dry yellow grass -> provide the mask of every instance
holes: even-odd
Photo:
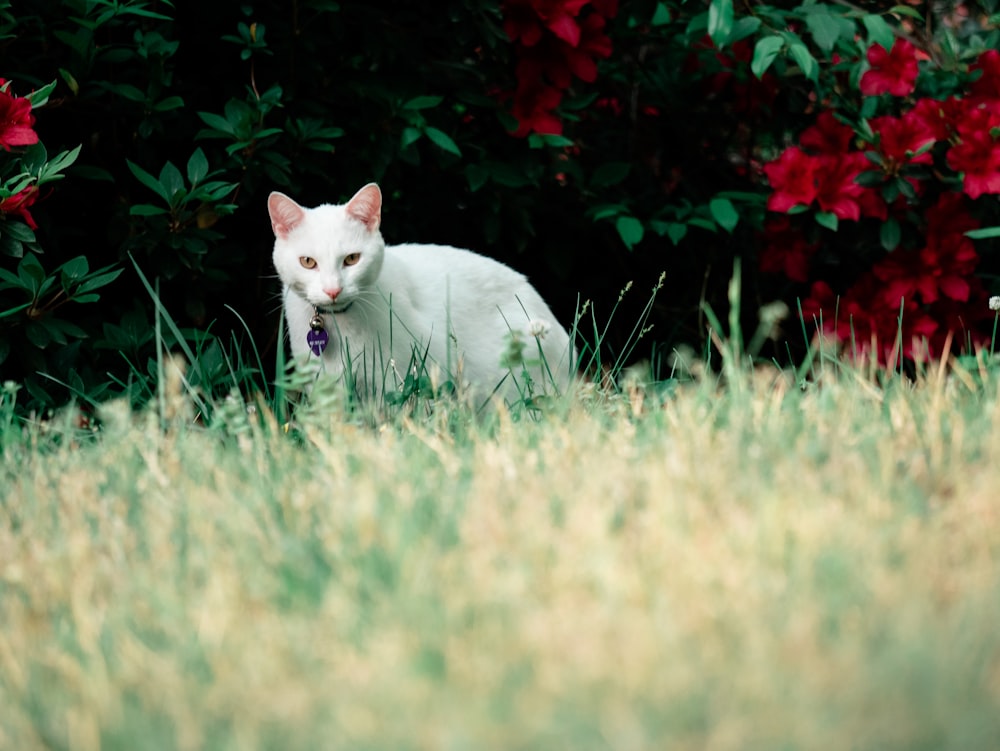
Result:
[[[236,438],[201,429],[158,429],[148,419],[120,420],[95,442],[57,442],[39,435],[5,439],[0,514],[0,749],[120,749],[935,749],[1000,749],[1000,412],[995,385],[963,377],[877,389],[847,376],[801,392],[784,380],[744,379],[723,390],[692,385],[661,404],[649,394],[611,404],[592,399],[536,422],[499,417],[494,424],[448,430],[441,415],[375,430],[336,418],[311,421],[304,443],[276,431],[256,430]]]

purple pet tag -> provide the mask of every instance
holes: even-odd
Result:
[[[329,342],[329,336],[325,329],[323,322],[317,311],[310,322],[310,330],[307,336],[307,342],[312,353],[317,356],[321,356]]]
[[[320,356],[328,345],[329,339],[328,333],[323,329],[311,330],[307,335],[307,341],[312,352],[315,356]]]

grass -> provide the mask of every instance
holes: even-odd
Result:
[[[254,420],[237,401],[217,407],[223,429],[196,428],[179,379],[167,377],[158,410],[134,414],[123,404],[107,405],[99,437],[80,435],[67,418],[21,430],[10,418],[9,392],[0,413],[0,749],[724,749],[990,750],[1000,747],[1000,424],[999,373],[931,370],[915,384],[895,377],[877,387],[857,373],[824,365],[820,384],[802,388],[775,370],[732,369],[724,386],[707,377],[664,394],[635,383],[617,399],[587,390],[537,420],[501,411],[470,422],[444,407],[370,426],[335,408],[301,412],[298,430],[284,432],[262,404]]]

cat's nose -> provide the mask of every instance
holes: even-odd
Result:
[[[324,288],[323,291],[330,299],[331,301],[335,301],[339,295],[342,291],[342,287],[337,287],[335,288]]]

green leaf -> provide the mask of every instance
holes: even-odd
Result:
[[[814,6],[817,10],[806,15],[806,25],[814,41],[819,48],[827,53],[831,52],[840,38],[849,39],[853,38],[855,31],[855,25],[852,20],[833,13],[825,6]]]
[[[209,167],[207,159],[202,149],[199,147],[194,151],[187,164],[187,173],[188,179],[192,187],[198,184],[207,176]]]
[[[82,339],[89,338],[87,333],[83,328],[72,322],[63,318],[51,318],[45,319],[50,332],[58,332],[74,338]],[[77,298],[73,298],[75,302]]]
[[[912,202],[916,200],[917,197],[916,190],[911,182],[900,176],[896,176],[895,182],[901,194]]]
[[[963,234],[972,239],[984,239],[1000,237],[1000,226],[995,226],[993,227],[976,229],[967,231]]]
[[[664,2],[658,2],[652,18],[651,23],[654,27],[669,24],[671,20],[671,13],[669,7]]]
[[[631,216],[620,216],[616,221],[615,225],[617,232],[628,249],[631,250],[644,238],[644,227],[640,220]]]
[[[24,329],[25,336],[31,344],[40,349],[45,349],[52,340],[47,328],[36,321],[29,321]]]
[[[24,255],[24,245],[19,242],[12,237],[8,237],[5,235],[0,235],[0,256],[6,256],[10,258],[22,258]],[[3,284],[0,284],[0,289],[3,289]]]
[[[35,235],[31,228],[21,221],[12,220],[8,219],[0,224],[0,231],[3,235],[11,237],[19,242],[26,243],[30,243],[35,241]]]
[[[86,256],[78,256],[65,263],[60,267],[61,275],[61,282],[64,289],[68,289],[72,284],[85,276],[89,270],[89,263]]]
[[[180,108],[184,106],[184,100],[179,96],[169,96],[158,102],[153,106],[153,110],[159,112],[165,112]]]
[[[715,233],[718,231],[718,225],[712,220],[705,218],[694,216],[687,220],[688,225],[706,230]]]
[[[855,178],[854,182],[865,187],[877,187],[882,185],[885,181],[885,172],[874,170],[867,170],[858,174]]]
[[[893,45],[895,38],[892,29],[884,19],[879,15],[871,14],[863,17],[862,21],[868,33],[868,41],[871,43],[877,43],[887,50],[890,50]]]
[[[5,310],[0,310],[0,319],[12,316],[31,307],[32,303],[30,301]]]
[[[433,127],[427,127],[424,131],[426,136],[434,143],[443,150],[460,157],[462,152],[452,138],[442,131]]]
[[[22,259],[18,266],[17,272],[22,284],[25,289],[33,290],[38,290],[45,278],[46,274],[38,258],[32,253],[28,253]]]
[[[103,87],[128,100],[136,102],[145,102],[147,98],[145,93],[136,87],[130,84],[107,84]]]
[[[172,207],[177,205],[180,201],[181,197],[186,194],[184,180],[180,171],[172,162],[168,161],[161,170],[159,181],[167,192],[168,197],[168,202]]]
[[[538,149],[549,147],[563,148],[574,145],[574,140],[558,134],[542,134],[534,133],[529,135],[528,140],[529,148]]]
[[[712,216],[721,227],[730,233],[735,229],[740,219],[739,215],[731,201],[725,198],[715,198],[709,204],[709,209]]]
[[[880,231],[880,241],[882,246],[886,251],[891,252],[898,247],[901,237],[901,229],[898,221],[894,218],[890,218],[882,224]]]
[[[607,162],[597,167],[591,177],[590,184],[594,187],[606,187],[619,184],[626,179],[629,173],[631,166],[630,162]]]
[[[444,96],[432,96],[427,95],[416,97],[403,104],[403,108],[409,110],[420,110],[433,108],[438,106],[443,100]]]
[[[61,152],[50,161],[43,165],[38,174],[38,185],[44,184],[60,178],[59,173],[71,166],[77,159],[83,146],[79,144],[76,148]]]
[[[756,33],[762,24],[761,18],[755,16],[747,16],[740,19],[734,23],[732,31],[728,39],[728,44],[733,44]]]
[[[687,224],[679,222],[669,222],[661,219],[650,221],[650,227],[659,235],[667,235],[675,247],[686,235],[688,230]]]
[[[588,216],[594,221],[621,215],[627,211],[627,207],[622,204],[601,204],[594,207],[587,212]]]
[[[792,43],[789,48],[790,54],[799,66],[806,78],[814,82],[818,80],[819,65],[808,49],[803,43]]]
[[[402,131],[400,143],[400,149],[405,150],[422,137],[423,133],[419,128],[413,127],[407,127]]]
[[[154,192],[169,204],[170,202],[170,197],[165,187],[157,179],[140,167],[129,160],[126,160],[128,167],[135,177],[145,186]]]
[[[174,20],[169,16],[147,10],[139,5],[134,5],[116,4],[115,14],[120,15],[133,15],[145,18],[168,21]]]
[[[198,117],[207,125],[214,130],[219,131],[228,135],[235,135],[235,126],[222,116],[213,113],[203,112],[198,112]]]
[[[715,45],[721,48],[727,41],[732,31],[734,19],[734,10],[732,0],[711,0],[708,12],[708,32]]]
[[[815,215],[815,219],[816,223],[824,227],[833,231],[837,231],[839,223],[838,217],[832,212],[817,212]]]
[[[469,186],[471,192],[476,192],[485,185],[489,178],[489,171],[484,166],[477,164],[470,164],[464,169]]]
[[[688,230],[688,225],[683,223],[670,223],[666,230],[666,234],[676,247],[686,235]]]
[[[517,165],[506,162],[493,161],[483,165],[489,169],[490,177],[494,182],[505,187],[517,188],[526,186],[532,184],[532,179]]]
[[[169,210],[164,208],[148,204],[138,204],[130,207],[129,213],[133,216],[154,216],[168,214]]]
[[[53,80],[51,83],[47,84],[27,95],[27,98],[31,105],[32,109],[40,107],[46,104],[51,94],[57,85],[57,81]]]
[[[98,272],[83,281],[78,287],[76,291],[77,295],[90,292],[105,286],[111,283],[123,273],[123,269],[115,269],[117,270],[106,271],[98,270]]]
[[[755,46],[753,57],[751,63],[751,71],[759,80],[776,58],[784,45],[784,40],[779,35],[771,35],[758,40]]]
[[[79,95],[79,84],[77,81],[69,71],[63,68],[59,68],[58,71],[60,75],[69,87],[74,96]]]
[[[912,7],[904,5],[896,5],[888,11],[892,14],[906,16],[922,21],[924,20],[922,15],[919,11]]]

